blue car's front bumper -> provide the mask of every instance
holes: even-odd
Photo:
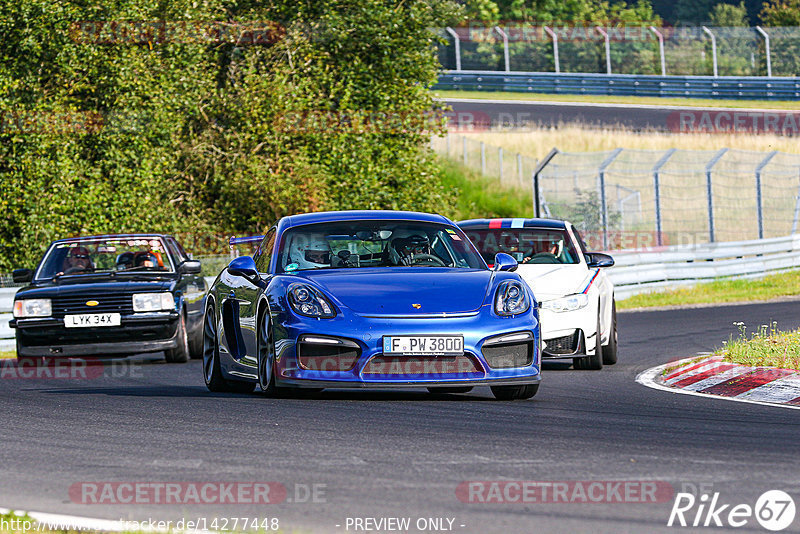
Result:
[[[298,387],[382,387],[484,385],[520,385],[537,383],[540,379],[541,343],[538,321],[533,311],[517,317],[499,317],[491,313],[486,305],[480,312],[443,317],[366,317],[348,313],[327,320],[301,318],[291,313],[273,318],[276,354],[276,385]],[[384,356],[383,351],[383,336],[464,335],[464,356]]]

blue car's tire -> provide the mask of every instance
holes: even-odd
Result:
[[[245,393],[252,392],[255,387],[255,383],[228,380],[224,378],[220,367],[219,346],[219,341],[216,323],[216,317],[213,305],[209,305],[206,310],[203,327],[203,371],[205,383],[208,389],[213,392],[232,392]]]
[[[497,400],[505,401],[512,400],[522,400],[532,398],[538,392],[539,384],[531,384],[515,386],[492,386],[491,389],[493,394]]]
[[[276,390],[274,372],[274,359],[275,355],[271,324],[268,312],[264,310],[259,317],[257,335],[258,380],[261,391],[268,396],[272,396],[276,394]]]

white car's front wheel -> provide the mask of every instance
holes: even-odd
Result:
[[[612,303],[612,307],[611,320],[609,334],[609,340],[608,344],[602,347],[602,363],[606,365],[614,365],[617,361],[617,326],[616,305],[615,300]]]
[[[603,353],[601,339],[601,327],[599,313],[598,316],[595,334],[596,340],[594,353],[580,358],[573,358],[573,368],[581,370],[600,370],[603,366]]]

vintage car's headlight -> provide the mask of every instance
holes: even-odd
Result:
[[[574,294],[568,296],[552,300],[542,302],[542,308],[557,312],[566,312],[579,310],[587,306],[589,301],[587,294]]]
[[[146,312],[168,310],[174,310],[176,306],[174,298],[172,294],[168,292],[163,292],[159,293],[137,293],[132,295],[133,309],[134,312]]]
[[[333,305],[319,292],[310,286],[305,284],[292,284],[288,289],[288,300],[293,310],[298,314],[310,317],[323,318],[333,318],[336,314]]]
[[[520,314],[526,312],[531,305],[524,288],[520,282],[514,281],[506,281],[501,283],[497,290],[495,300],[495,311],[498,315],[507,316]]]
[[[16,318],[44,317],[48,317],[52,315],[52,307],[50,299],[21,299],[14,302],[13,315]]]

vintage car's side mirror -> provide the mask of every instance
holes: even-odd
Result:
[[[24,268],[20,269],[12,270],[12,279],[14,283],[27,283],[32,281],[33,277],[33,272],[31,269]]]
[[[199,274],[201,271],[201,264],[199,260],[187,260],[180,264],[179,268],[179,272],[185,274]]]
[[[609,255],[602,253],[595,252],[591,253],[586,253],[586,259],[588,268],[595,268],[612,267],[615,263],[613,258]]]
[[[518,266],[518,262],[514,258],[508,254],[504,253],[497,253],[495,257],[494,265],[493,269],[496,271],[505,271],[512,272],[516,270]]]

